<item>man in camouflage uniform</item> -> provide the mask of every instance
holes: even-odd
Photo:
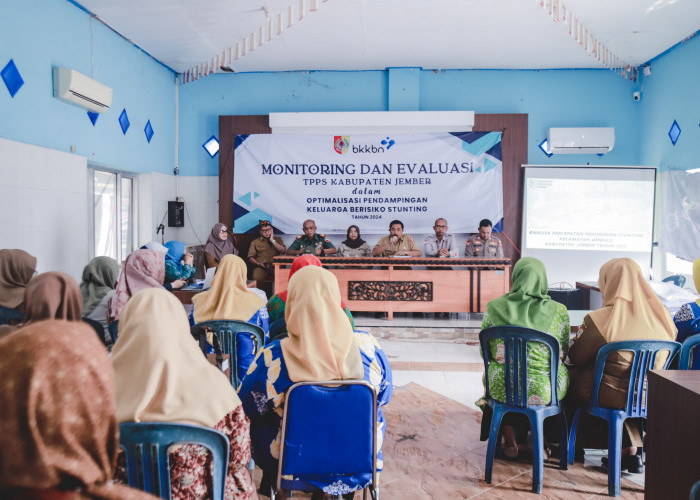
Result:
[[[337,250],[325,234],[316,234],[316,228],[315,221],[309,219],[304,221],[302,229],[305,235],[298,235],[287,251],[287,255],[313,254],[317,256],[330,255],[335,254]]]
[[[284,254],[286,248],[281,238],[273,236],[273,229],[269,220],[259,220],[259,229],[260,237],[252,241],[249,248],[248,257],[248,261],[253,267],[252,279],[258,281],[263,281],[274,275],[273,262],[273,257],[277,255]]]
[[[487,219],[482,219],[479,224],[479,233],[469,238],[466,243],[465,250],[465,257],[481,257],[504,258],[503,247],[501,241],[492,234],[492,225],[491,221]]]

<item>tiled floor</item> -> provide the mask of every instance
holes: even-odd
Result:
[[[384,444],[385,468],[381,476],[381,497],[385,499],[456,499],[476,497],[491,500],[502,498],[595,498],[607,496],[607,473],[599,467],[602,451],[586,451],[586,462],[561,472],[554,463],[546,465],[542,495],[531,494],[532,462],[524,459],[515,462],[495,460],[493,482],[490,486],[484,482],[485,442],[479,441],[480,412],[474,403],[483,393],[482,377],[483,366],[478,347],[478,332],[481,325],[481,315],[452,314],[449,319],[437,318],[432,315],[395,314],[393,321],[377,318],[372,314],[355,314],[356,329],[370,331],[379,339],[392,367],[395,392],[392,402],[383,410],[387,421],[387,433]],[[643,498],[643,476],[624,473],[622,498]],[[295,494],[294,498],[307,498],[308,495]]]

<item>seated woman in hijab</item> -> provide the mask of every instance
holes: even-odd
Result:
[[[144,500],[157,498],[143,492],[112,483],[119,442],[115,411],[114,375],[105,349],[89,326],[82,323],[52,320],[32,323],[0,341],[0,408],[0,431],[3,437],[3,457],[0,461],[0,499],[57,499]],[[27,422],[42,423],[30,427]]]
[[[118,422],[172,422],[209,427],[226,434],[230,441],[228,472],[224,494],[225,498],[242,499],[257,498],[252,478],[245,465],[250,461],[249,421],[245,414],[235,391],[224,374],[207,360],[191,336],[187,318],[181,303],[171,294],[158,286],[135,294],[123,310],[120,322],[120,334],[112,352],[112,362],[114,366]],[[171,481],[173,498],[202,498],[206,491],[211,459],[204,448],[187,444],[171,452]]]
[[[171,283],[177,280],[184,280],[186,283],[195,273],[195,268],[193,264],[193,255],[185,252],[186,243],[178,241],[169,241],[165,245],[168,251],[165,256],[165,283]]]
[[[611,342],[631,340],[676,340],[676,329],[668,311],[646,282],[637,263],[630,258],[617,258],[607,262],[600,268],[598,284],[603,296],[603,308],[587,314],[568,355],[573,366],[571,374],[571,399],[578,405],[589,403],[592,396],[595,358],[600,347]],[[627,390],[632,352],[620,352],[610,355],[607,359],[599,394],[599,404],[610,408],[625,408],[627,400]],[[607,422],[582,414],[577,433],[577,449],[590,448],[608,448]],[[641,457],[636,455],[637,447],[642,446],[642,438],[635,421],[628,419],[625,423],[622,444],[622,469],[640,473],[643,469]],[[662,354],[656,358],[656,368],[661,368],[668,357]]]
[[[393,392],[391,368],[377,341],[369,333],[353,331],[341,306],[340,295],[337,279],[331,272],[316,266],[307,266],[297,272],[289,283],[288,303],[285,314],[289,337],[271,342],[260,352],[251,365],[238,390],[246,413],[251,420],[251,436],[255,463],[263,469],[263,478],[259,491],[267,495],[277,473],[277,447],[283,411],[285,391],[296,382],[355,379],[364,379],[373,385],[377,392],[379,406],[387,405]],[[314,499],[325,493],[330,495],[349,494],[367,485],[368,477],[356,476],[321,478],[311,484],[317,491]],[[379,443],[383,441],[385,422],[380,408],[378,408],[377,434]],[[379,450],[377,468],[381,471],[383,459]]]
[[[0,249],[0,308],[13,309],[21,311],[23,305],[25,288],[35,274],[36,270],[37,258],[22,250],[16,249]],[[21,320],[20,315],[9,324],[15,324]]]
[[[108,302],[108,322],[118,321],[122,310],[132,295],[146,288],[162,288],[165,273],[164,254],[156,251],[139,249],[129,254],[118,279],[114,295]]]
[[[372,251],[368,243],[361,238],[359,227],[356,225],[352,225],[348,227],[347,232],[346,239],[340,244],[338,252],[339,256],[346,257],[370,257]]]
[[[689,337],[696,334],[700,334],[700,298],[696,301],[682,305],[674,317],[674,322],[678,332],[676,340],[679,342],[683,342]],[[695,259],[693,266],[693,276],[696,290],[700,295],[700,259]],[[700,370],[700,354],[696,348],[693,358],[692,370]]]
[[[233,242],[229,238],[229,234],[226,225],[222,223],[217,223],[212,229],[204,249],[207,268],[217,267],[224,256],[229,254],[238,255],[238,251],[235,247]]]
[[[107,324],[107,306],[108,302],[115,293],[114,288],[117,282],[119,275],[120,267],[116,260],[106,256],[102,256],[93,258],[85,267],[82,274],[82,280],[80,287],[83,299],[83,316],[96,321],[103,325],[106,332]]]
[[[287,296],[287,289],[279,293],[272,296],[267,304],[267,309],[270,317],[269,321],[272,323],[280,319],[284,319]],[[319,258],[310,254],[304,254],[295,258],[291,266],[288,281],[292,278],[297,271],[307,266],[312,266],[323,267]],[[354,320],[351,312],[341,299],[341,305],[347,316],[354,331]]]
[[[548,283],[544,265],[536,258],[526,257],[520,259],[513,268],[511,292],[488,302],[481,328],[503,325],[515,325],[537,330],[554,336],[560,343],[562,361],[565,359],[569,347],[570,327],[569,315],[565,306],[552,300],[547,293]],[[549,349],[541,344],[528,345],[528,404],[549,404],[551,400],[551,387],[549,357]],[[491,397],[500,402],[506,402],[505,385],[505,358],[503,342],[493,339],[489,347],[492,360],[489,364],[489,386]],[[504,438],[503,453],[510,458],[517,457],[519,450],[514,425],[521,427],[520,415],[513,414],[505,416],[502,433]],[[481,440],[488,439],[491,420],[491,410],[483,398],[476,403],[484,412],[481,427]],[[558,366],[557,387],[559,400],[563,399],[567,391],[569,380],[567,369],[562,362]]]
[[[246,274],[247,270],[245,262],[236,255],[227,255],[222,258],[212,282],[209,290],[197,294],[192,298],[193,306],[190,315],[190,324],[213,320],[236,320],[246,322],[260,327],[264,333],[264,341],[268,341],[269,329],[269,319],[265,303],[265,293],[261,290],[247,287]],[[258,348],[263,346],[255,346],[249,335],[242,333],[237,334],[238,341],[237,364],[239,381],[244,375]]]
[[[83,302],[80,290],[75,280],[67,274],[59,272],[49,272],[40,274],[31,280],[26,288],[24,301],[25,312],[24,321],[16,326],[8,326],[0,327],[0,337],[11,333],[15,330],[42,321],[52,319],[80,322],[82,321],[81,313]]]

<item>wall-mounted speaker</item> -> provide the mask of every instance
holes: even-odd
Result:
[[[174,201],[168,201],[168,227],[184,227],[184,202]]]

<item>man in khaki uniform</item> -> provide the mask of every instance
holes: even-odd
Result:
[[[373,256],[382,256],[386,257],[395,255],[400,256],[405,256],[420,257],[422,253],[411,236],[404,233],[404,224],[399,220],[395,220],[390,223],[390,234],[381,238],[374,247],[372,253]]]
[[[284,253],[286,248],[281,238],[273,236],[273,230],[270,221],[264,220],[259,220],[259,227],[260,237],[252,241],[249,248],[248,257],[250,264],[254,266],[252,279],[258,281],[262,281],[274,275],[273,262],[273,257]]]
[[[487,219],[482,219],[479,224],[479,233],[469,238],[466,243],[465,250],[465,257],[486,257],[503,258],[504,255],[502,243],[499,239],[492,235],[492,225],[491,221]]]

